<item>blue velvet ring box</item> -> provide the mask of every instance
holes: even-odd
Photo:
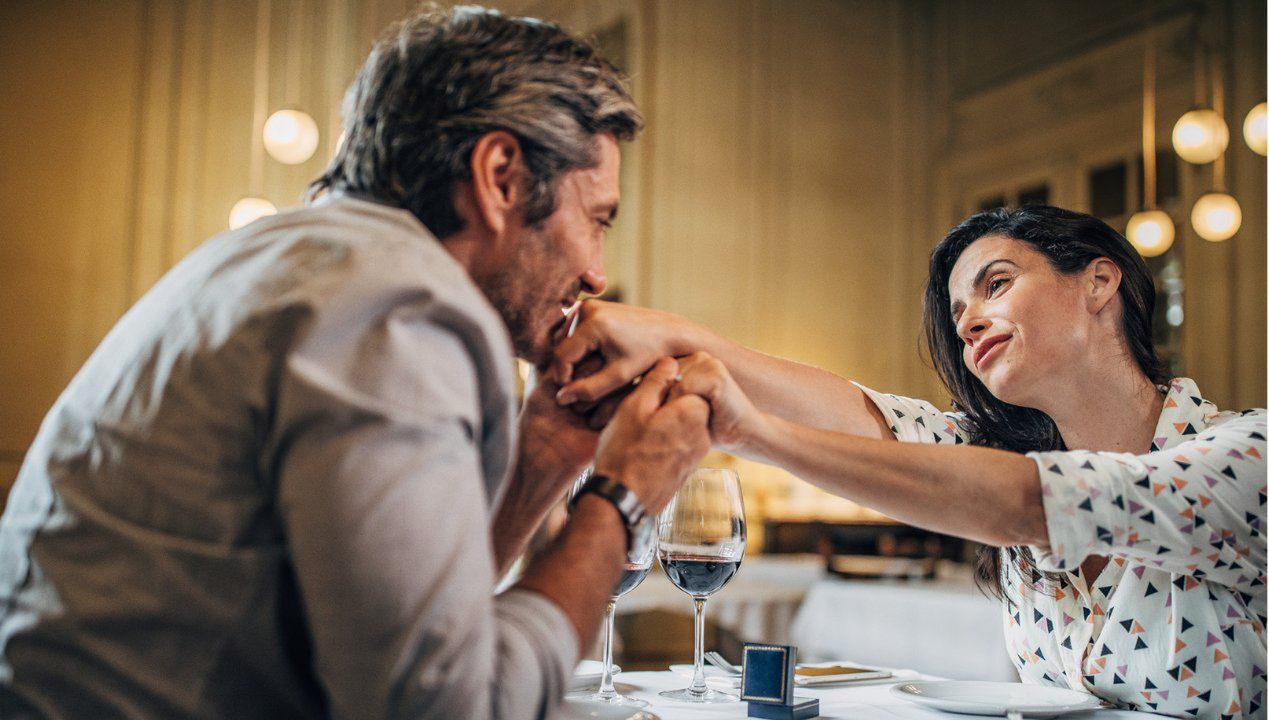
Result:
[[[745,643],[742,665],[741,699],[748,702],[748,716],[781,720],[800,720],[819,716],[819,700],[814,698],[798,698],[793,696],[796,661],[796,647],[750,643]]]

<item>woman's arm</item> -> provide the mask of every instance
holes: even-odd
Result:
[[[766,414],[756,422],[739,451],[749,458],[781,467],[798,477],[836,495],[842,496],[911,525],[996,546],[1025,545],[1047,546],[1048,536],[1036,462],[1023,455],[983,447],[884,442],[805,426]]]
[[[994,545],[1048,545],[1047,530],[1037,466],[1029,457],[1009,452],[973,446],[887,442],[809,426],[761,411],[750,402],[721,360],[699,352],[680,361],[681,382],[672,390],[672,394],[693,393],[705,398],[711,405],[710,429],[712,441],[724,451],[783,468],[826,491],[855,501],[906,523]]]
[[[580,309],[581,320],[572,337],[561,339],[554,352],[553,370],[563,386],[558,399],[563,404],[592,404],[628,384],[663,356],[682,357],[702,351],[722,361],[745,392],[762,411],[799,424],[867,437],[893,439],[893,434],[874,404],[852,383],[827,371],[755,351],[676,315],[654,310],[588,299]],[[586,378],[574,379],[574,367],[596,353],[604,359],[603,368]]]

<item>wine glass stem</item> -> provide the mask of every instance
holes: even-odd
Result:
[[[618,695],[614,686],[612,668],[612,649],[614,629],[615,600],[610,600],[605,611],[604,628],[603,659],[603,670],[600,688],[596,694],[596,698],[605,700],[614,698]]]
[[[706,598],[694,598],[695,611],[694,636],[694,664],[693,679],[689,691],[695,694],[705,694],[707,690],[704,674],[703,663],[704,614]]]

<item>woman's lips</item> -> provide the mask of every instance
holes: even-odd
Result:
[[[1004,336],[994,336],[985,340],[975,352],[975,364],[977,368],[981,370],[988,361],[999,354],[999,348],[1009,341],[1011,336],[1006,335]]]

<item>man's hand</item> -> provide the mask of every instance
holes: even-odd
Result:
[[[554,400],[559,387],[548,374],[540,373],[538,384],[526,400],[521,413],[520,422],[521,439],[520,448],[521,462],[542,470],[549,470],[551,475],[562,474],[576,477],[595,455],[600,429],[590,427],[587,416],[568,407],[562,407]]]
[[[709,405],[700,397],[693,394],[670,395],[678,380],[679,364],[671,358],[662,358],[644,376],[640,383],[619,406],[613,418],[600,436],[595,462],[596,472],[613,476],[632,489],[650,513],[657,513],[668,503],[683,481],[710,448],[708,427]]]
[[[683,318],[669,313],[626,305],[589,299],[579,309],[580,321],[571,337],[562,338],[554,349],[551,365],[552,375],[564,387],[557,400],[563,405],[577,403],[580,409],[589,410],[593,404],[627,385],[635,378],[643,374],[660,358],[686,354],[699,348],[697,337],[703,330]],[[602,368],[586,377],[578,366],[584,362],[602,360]]]

